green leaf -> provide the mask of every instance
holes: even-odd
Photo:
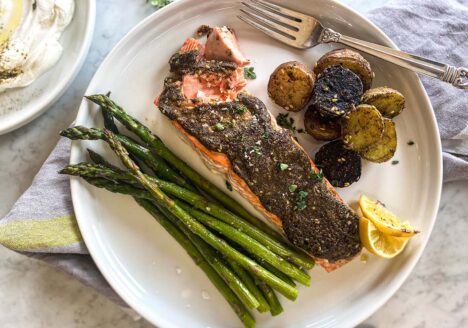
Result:
[[[295,184],[290,184],[288,188],[290,192],[294,192],[297,188],[298,186]]]
[[[254,67],[244,67],[244,74],[247,79],[256,79],[256,77],[257,77],[255,72],[254,71]]]
[[[286,171],[284,170],[288,169],[289,166],[286,164],[282,163],[281,162],[278,166],[281,171]]]
[[[171,0],[147,0],[151,5],[159,9],[167,5],[173,1]]]
[[[215,129],[218,131],[222,131],[226,128],[225,127],[222,123],[218,122],[217,124],[216,122]]]

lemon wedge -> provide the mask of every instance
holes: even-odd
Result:
[[[371,221],[375,225],[378,230],[387,235],[395,237],[411,237],[420,232],[412,228],[409,222],[401,222],[399,218],[387,209],[381,202],[371,199],[364,195],[360,196],[359,204],[360,208],[364,216]]]
[[[360,218],[359,226],[360,232],[360,238],[362,243],[367,250],[373,254],[380,257],[388,259],[392,258],[401,253],[405,247],[409,239],[408,237],[395,237],[387,235],[377,229],[377,227],[369,220],[365,218]]]

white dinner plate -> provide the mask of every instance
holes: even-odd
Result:
[[[16,129],[28,123],[37,117],[50,107],[66,90],[78,73],[84,62],[88,52],[93,36],[95,21],[95,0],[75,0],[75,13],[72,21],[63,33],[61,37],[60,42],[63,47],[63,52],[59,62],[48,71],[27,87],[11,89],[0,94],[0,135]]]
[[[441,190],[441,149],[436,121],[428,98],[417,75],[366,55],[376,74],[374,86],[386,85],[399,90],[407,97],[407,108],[396,120],[399,145],[394,159],[400,162],[395,166],[388,162],[380,165],[363,161],[362,178],[350,187],[338,190],[348,202],[355,202],[362,193],[382,200],[402,218],[411,220],[422,232],[410,242],[402,254],[391,261],[371,256],[365,264],[358,258],[331,274],[318,267],[311,270],[312,283],[309,288],[299,286],[299,298],[294,302],[282,298],[284,313],[276,317],[255,314],[259,327],[352,327],[368,317],[390,298],[406,279],[419,258],[430,235],[436,216]],[[159,327],[240,327],[240,322],[228,305],[178,244],[143,210],[130,197],[115,194],[92,187],[78,178],[71,178],[71,187],[75,212],[88,249],[102,273],[118,294],[133,308],[148,320]],[[224,179],[209,171],[195,152],[177,136],[174,129],[153,105],[153,101],[162,89],[164,77],[168,74],[168,59],[201,24],[232,26],[237,31],[243,52],[253,61],[258,79],[249,82],[247,89],[266,103],[267,107],[276,115],[280,109],[268,99],[266,88],[269,75],[282,62],[296,60],[311,64],[332,47],[323,45],[307,51],[298,51],[273,40],[236,19],[240,1],[231,0],[211,1],[180,0],[157,12],[139,24],[112,51],[96,73],[86,94],[112,92],[112,97],[130,113],[149,126],[178,155],[199,172],[221,188],[225,188]],[[333,1],[323,0],[298,0],[279,2],[319,18],[324,24],[349,35],[396,47],[378,28],[355,12]],[[90,147],[116,160],[103,142],[73,142],[71,156],[71,164],[87,160],[86,147]],[[95,106],[83,100],[75,123],[91,127],[102,127],[101,115]],[[300,135],[300,141],[307,151],[314,151],[319,145],[306,135]],[[232,195],[250,210],[256,213],[237,193]],[[298,124],[302,124],[302,113],[295,114]],[[415,141],[415,146],[406,145],[409,140]]]

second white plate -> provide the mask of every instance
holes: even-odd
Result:
[[[66,90],[78,73],[82,66],[86,58],[92,39],[94,30],[96,11],[96,5],[95,0],[76,0],[73,20],[64,32],[60,40],[63,47],[63,53],[58,63],[48,71],[27,87],[8,90],[0,94],[0,135],[16,129],[28,123],[37,117],[50,107]]]

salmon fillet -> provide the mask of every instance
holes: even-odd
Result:
[[[241,52],[233,31],[225,27],[214,27],[209,31],[205,45],[194,39],[187,40],[181,49],[169,61],[171,74],[165,79],[163,93],[154,101],[163,114],[167,116],[186,141],[198,152],[211,170],[223,174],[236,190],[267,218],[283,231],[288,240],[311,255],[326,271],[332,271],[347,263],[361,251],[358,226],[359,218],[341,198],[328,181],[320,176],[316,167],[305,151],[292,137],[288,131],[278,126],[274,118],[259,99],[246,92],[242,65],[249,63]]]

